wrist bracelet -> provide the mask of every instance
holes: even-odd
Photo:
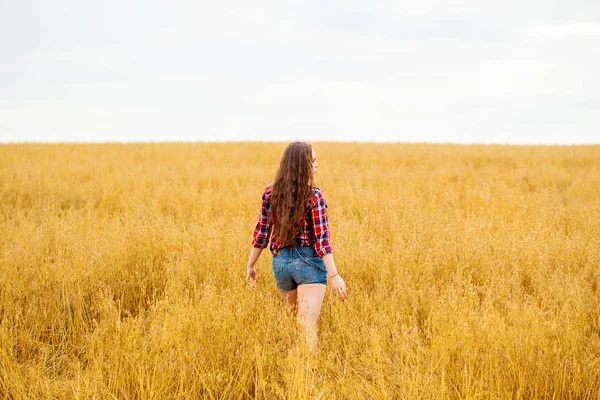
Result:
[[[329,276],[330,279],[336,276],[340,276],[339,275],[337,272],[336,274]]]

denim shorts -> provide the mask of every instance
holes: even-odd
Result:
[[[277,256],[273,256],[272,267],[278,290],[283,291],[288,291],[295,290],[298,285],[307,284],[327,284],[327,270],[322,260],[317,254],[313,247],[296,247],[292,248],[282,248]]]

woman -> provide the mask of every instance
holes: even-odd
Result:
[[[283,300],[297,316],[312,352],[316,351],[317,339],[316,329],[325,293],[328,275],[334,292],[342,302],[347,299],[347,289],[344,281],[337,271],[332,252],[325,200],[319,189],[312,182],[318,166],[315,153],[310,144],[303,142],[293,142],[286,147],[274,183],[267,186],[262,196],[262,205],[258,221],[253,235],[252,248],[248,262],[246,279],[249,284],[254,284],[257,278],[254,266],[263,249],[267,247],[270,238],[270,249],[273,255],[272,267],[278,290]]]

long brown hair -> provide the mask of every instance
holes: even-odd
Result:
[[[273,225],[273,234],[280,242],[282,247],[290,247],[296,244],[296,238],[299,233],[301,220],[310,204],[310,200],[314,191],[312,146],[305,142],[292,142],[286,148],[281,160],[272,189],[269,219]]]

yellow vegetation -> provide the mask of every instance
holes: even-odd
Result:
[[[320,166],[316,180],[327,200],[336,263],[349,288],[350,300],[342,304],[328,291],[321,316],[319,350],[313,358],[305,352],[294,319],[280,303],[270,269],[270,254],[265,251],[258,264],[259,284],[256,290],[245,286],[245,267],[263,188],[273,178],[286,143],[194,144],[163,144],[47,145],[20,144],[0,145],[0,398],[196,399],[265,398],[355,399],[418,398],[600,398],[600,146],[572,147],[314,143]]]

